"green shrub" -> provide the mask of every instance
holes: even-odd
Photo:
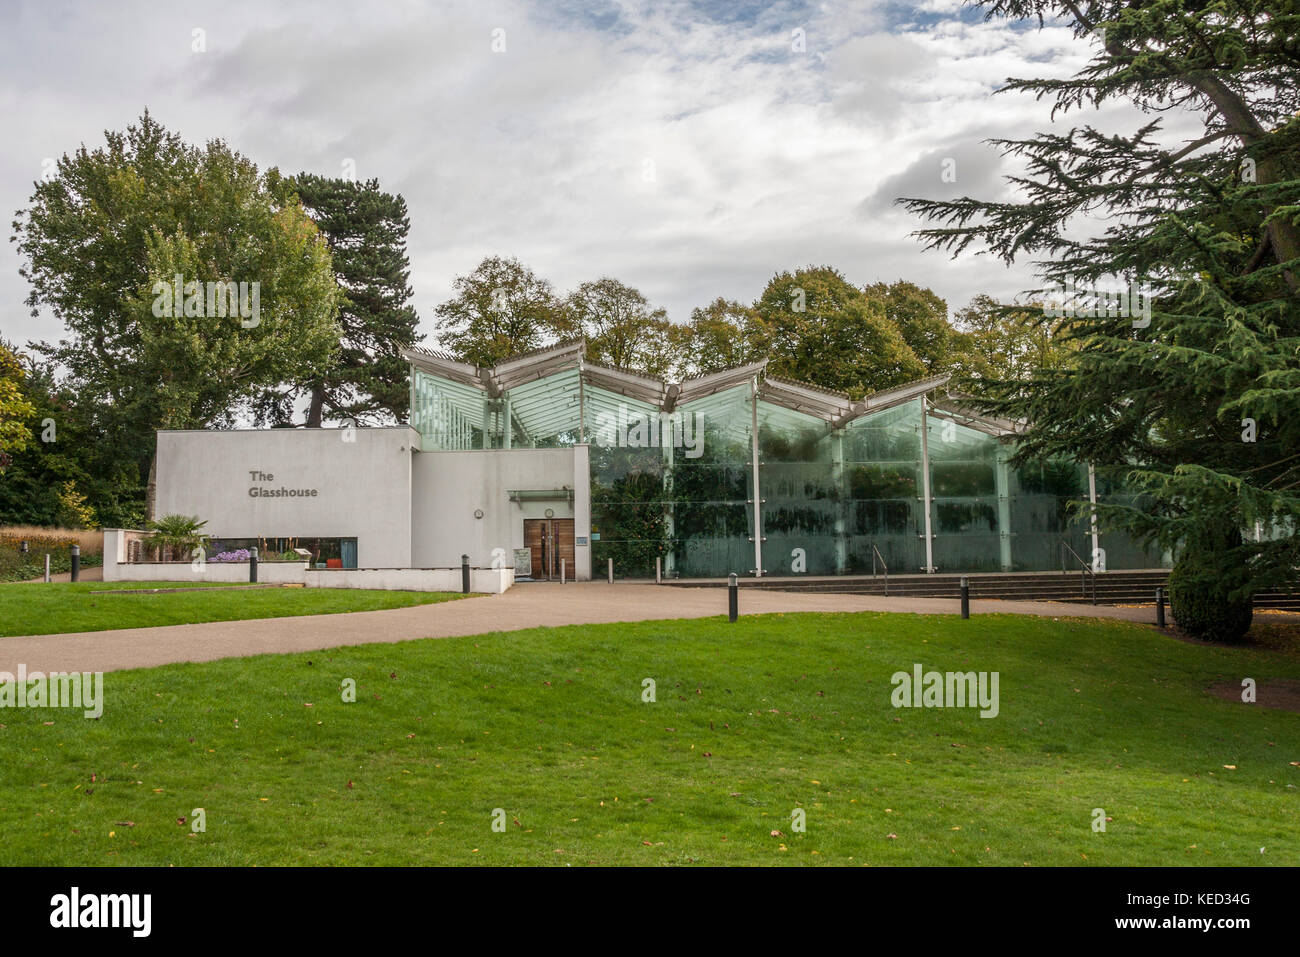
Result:
[[[0,531],[0,581],[7,582],[25,581],[43,577],[45,554],[50,554],[51,574],[65,573],[71,570],[71,546],[78,543],[78,538],[53,530],[43,534],[39,530],[14,534],[8,531]],[[102,562],[102,551],[89,553],[83,544],[81,559],[82,568],[99,566]],[[21,551],[21,541],[27,541],[29,550],[25,556]]]
[[[1243,596],[1239,574],[1234,574],[1231,564],[1220,554],[1204,552],[1188,552],[1176,562],[1170,573],[1168,588],[1172,614],[1179,627],[1192,636],[1207,640],[1235,643],[1243,639],[1251,626],[1253,614],[1252,602],[1249,593]]]

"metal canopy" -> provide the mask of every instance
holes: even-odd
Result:
[[[1026,423],[1022,421],[983,415],[950,400],[940,400],[930,405],[930,411],[933,416],[950,420],[956,423],[998,438],[1023,434],[1026,429]]]
[[[748,397],[826,422],[833,429],[840,429],[859,418],[910,402],[948,383],[949,375],[933,376],[871,394],[855,402],[844,393],[768,374],[767,359],[673,384],[587,361],[584,340],[564,342],[504,361],[490,368],[457,361],[446,354],[418,347],[402,350],[413,370],[413,389],[436,392],[438,401],[461,422],[481,424],[486,410],[494,414],[509,412],[512,427],[524,436],[540,438],[583,431],[584,418],[588,435],[601,413],[638,415],[710,409],[718,400],[730,404],[743,386]],[[932,414],[999,437],[1022,433],[1024,424],[983,416],[951,400],[929,406]],[[415,386],[416,370],[442,381],[431,389],[427,383]]]

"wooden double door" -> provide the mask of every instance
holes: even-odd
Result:
[[[574,576],[575,544],[574,519],[524,519],[524,545],[531,550],[531,575],[534,580],[544,580],[559,579],[561,572],[561,561],[564,562],[566,580],[572,580]]]

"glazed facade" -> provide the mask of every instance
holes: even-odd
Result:
[[[590,568],[600,577],[612,557],[619,577],[653,578],[658,568],[665,576],[711,578],[728,575],[866,575],[883,566],[892,574],[976,571],[1051,571],[1089,561],[1097,570],[1158,567],[1162,556],[1141,551],[1125,535],[1096,534],[1087,518],[1071,519],[1069,501],[1116,501],[1123,491],[1091,480],[1087,464],[1068,462],[1022,468],[1010,466],[1019,426],[976,414],[946,397],[946,377],[931,378],[853,401],[845,395],[774,377],[761,362],[682,383],[665,383],[588,363],[581,343],[570,343],[484,369],[423,350],[411,350],[411,420],[424,452],[587,446],[589,453],[590,526],[578,531],[578,548],[590,548]]]

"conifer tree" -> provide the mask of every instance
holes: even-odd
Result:
[[[1071,456],[1126,478],[1140,500],[1101,508],[1102,520],[1176,552],[1170,598],[1177,621],[1194,634],[1239,639],[1249,625],[1251,594],[1293,577],[1300,558],[1295,532],[1300,503],[1300,9],[1295,2],[1164,0],[1065,3],[1042,0],[991,0],[979,4],[989,18],[1068,24],[1096,53],[1074,77],[1010,79],[1004,90],[1030,93],[1051,103],[1053,121],[1114,100],[1130,103],[1138,117],[1129,133],[1105,132],[1085,123],[997,143],[1020,169],[1011,179],[1019,194],[1016,201],[902,199],[932,224],[918,233],[929,246],[959,253],[971,247],[1009,261],[1030,259],[1045,283],[1040,301],[1058,303],[1042,321],[1060,323],[1076,348],[1065,367],[1038,369],[1029,386],[992,395],[992,409],[1033,423],[1018,458]],[[1167,129],[1192,121],[1198,127],[1190,140]],[[1122,298],[1098,298],[1098,290],[1137,291]]]

